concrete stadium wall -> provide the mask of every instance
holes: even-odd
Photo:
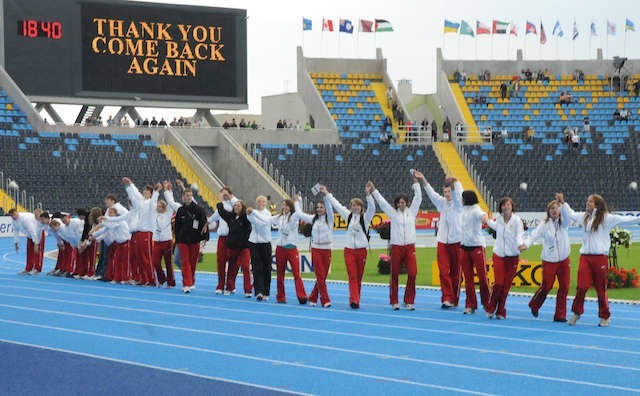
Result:
[[[299,130],[279,129],[249,130],[251,129],[227,129],[226,132],[242,145],[253,143],[279,143],[302,144],[336,144],[340,143],[339,136],[337,130],[329,129],[314,129],[310,131]]]
[[[302,95],[299,93],[286,93],[281,95],[262,96],[262,110],[263,114],[262,121],[262,126],[266,128],[276,128],[278,120],[287,120],[287,122],[292,122],[299,121],[301,128],[309,118],[309,114],[305,105]]]
[[[37,130],[43,123],[43,121],[41,117],[33,107],[31,103],[22,91],[9,75],[3,67],[0,67],[0,87],[10,96],[12,100],[25,114],[30,124]]]

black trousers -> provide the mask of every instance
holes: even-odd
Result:
[[[272,248],[271,243],[250,243],[250,250],[252,271],[253,273],[254,291],[255,295],[260,294],[266,296],[270,296],[270,291],[272,263]]]
[[[104,277],[107,269],[108,265],[109,246],[102,241],[101,240],[99,250],[99,256],[96,271],[96,276]]]

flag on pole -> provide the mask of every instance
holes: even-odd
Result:
[[[556,35],[559,37],[563,37],[564,33],[561,27],[559,20],[557,20],[552,31],[552,35]]]
[[[635,31],[634,23],[631,20],[627,19],[626,18],[625,27],[625,31]]]
[[[545,34],[544,28],[542,22],[540,24],[540,44],[545,45],[547,41],[546,32]]]
[[[532,34],[537,35],[537,31],[536,26],[532,23],[528,21],[526,23],[526,33],[524,34]]]
[[[373,32],[373,21],[365,20],[360,20],[360,32]]]
[[[574,20],[573,27],[573,31],[572,40],[576,40],[576,39],[579,35],[579,34],[576,23]]]
[[[340,22],[339,31],[342,32],[350,34],[354,33],[353,32],[353,26],[350,20],[342,19],[340,19]]]
[[[616,35],[616,24],[607,20],[607,35]]]
[[[302,27],[303,25],[303,31],[312,30],[312,20],[307,18],[303,18],[303,22]]]
[[[381,19],[375,19],[375,32],[393,32],[393,29],[391,24],[389,21]]]
[[[517,26],[516,24],[512,22],[510,26],[510,28],[509,32],[511,35],[515,35],[517,38],[518,34],[517,30]]]
[[[490,34],[491,32],[490,28],[489,27],[478,20],[477,19],[476,29],[476,33],[477,35],[486,34]]]
[[[461,19],[461,24],[459,32],[460,35],[468,35],[472,37],[476,36],[474,34],[473,28],[465,21]]]
[[[509,23],[496,20],[493,20],[492,27],[492,33],[495,34],[506,34],[509,26]]]
[[[445,19],[444,22],[444,33],[457,33],[460,25],[459,23],[453,22]]]
[[[596,26],[595,22],[591,22],[590,28],[591,34],[591,36],[597,36]]]
[[[331,19],[324,19],[323,17],[323,24],[322,31],[327,31],[332,32],[334,31],[333,22]]]

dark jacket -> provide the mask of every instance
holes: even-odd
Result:
[[[203,235],[203,231],[207,225],[207,219],[203,208],[192,202],[191,204],[182,206],[177,210],[175,218],[175,237],[176,243],[194,244],[206,239],[208,232]],[[195,224],[197,228],[193,228]]]
[[[245,215],[238,216],[234,213],[227,211],[220,201],[217,205],[218,212],[221,218],[227,222],[229,229],[229,233],[225,242],[225,246],[231,249],[238,250],[248,248],[249,244],[248,240],[252,229],[251,224]]]

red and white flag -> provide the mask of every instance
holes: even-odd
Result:
[[[373,21],[367,20],[360,20],[360,32],[373,32]]]
[[[322,31],[328,31],[332,32],[334,31],[333,22],[331,19],[324,19],[323,17],[323,24]]]

